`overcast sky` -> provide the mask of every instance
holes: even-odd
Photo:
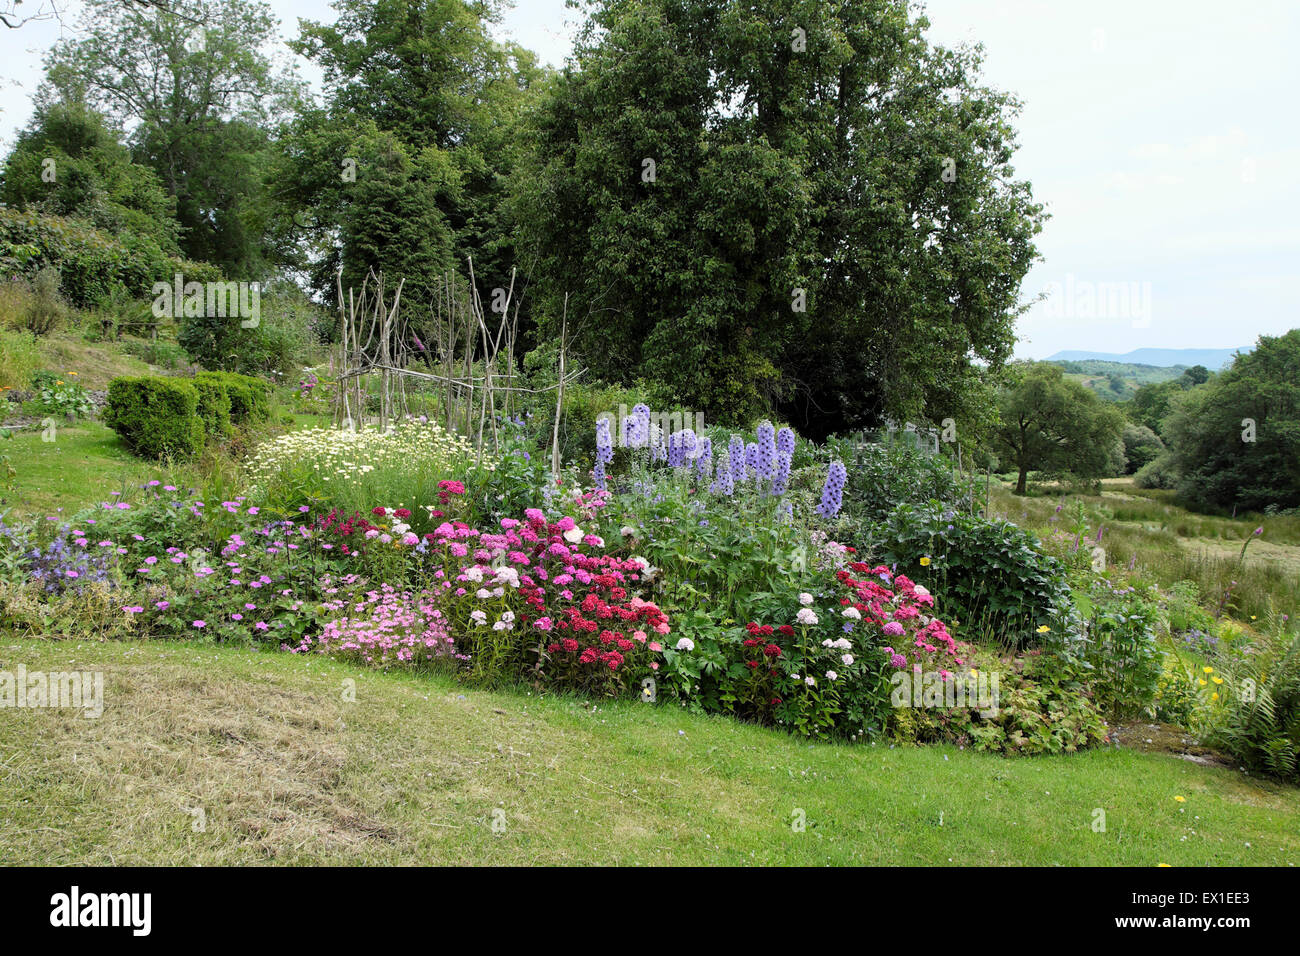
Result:
[[[1023,100],[1016,174],[1029,180],[1053,217],[1038,240],[1044,260],[1031,271],[1021,291],[1026,300],[1047,289],[1053,294],[1020,319],[1018,356],[1040,358],[1068,348],[1122,353],[1139,347],[1237,347],[1298,326],[1296,285],[1300,275],[1300,130],[1294,98],[1299,79],[1300,5],[1288,0],[1245,0],[1232,4],[1194,0],[928,0],[932,40],[947,45],[980,41],[986,46],[985,81]],[[60,34],[57,22],[33,23],[0,33],[0,147],[6,152],[30,114],[29,97],[41,80],[40,58]],[[555,66],[568,54],[576,16],[561,0],[518,0],[503,28]],[[286,38],[297,34],[297,18],[333,20],[328,0],[269,0]],[[77,0],[58,0],[68,22],[75,25]]]

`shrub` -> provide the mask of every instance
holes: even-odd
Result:
[[[1125,462],[1125,473],[1133,474],[1159,457],[1165,450],[1164,444],[1156,433],[1145,425],[1125,424],[1122,434]]]
[[[140,298],[149,294],[155,281],[171,282],[177,272],[194,281],[213,281],[220,278],[220,270],[208,264],[192,262],[165,255],[157,243],[146,237],[135,235],[123,241],[79,221],[27,211],[0,208],[0,270],[31,277],[48,266],[59,270],[61,294],[74,306],[86,309],[117,294],[123,289]]]
[[[969,481],[956,472],[955,463],[943,454],[929,455],[907,438],[895,437],[885,441],[871,442],[856,438],[836,442],[831,456],[846,461],[849,478],[844,495],[844,515],[851,519],[874,521],[883,520],[899,505],[936,501],[948,507],[957,507],[970,491]]]
[[[217,379],[197,377],[192,381],[199,397],[197,411],[203,425],[206,439],[210,440],[227,437],[232,433],[230,396],[224,381]]]
[[[204,422],[199,413],[200,394],[193,382],[179,378],[147,377],[130,378],[122,377],[110,381],[103,421],[118,434],[134,454],[151,460],[166,456],[189,459],[201,451],[205,442]]]
[[[1068,590],[1064,569],[1058,560],[1042,552],[1038,538],[1010,522],[957,513],[935,502],[920,506],[904,504],[873,530],[869,547],[875,555],[928,587],[941,601],[944,615],[964,622],[968,631],[975,630],[1013,646],[1033,643],[1038,626],[1068,605]]]
[[[1149,462],[1138,470],[1134,478],[1134,484],[1139,488],[1149,489],[1172,490],[1176,488],[1179,480],[1179,472],[1175,461],[1170,453],[1166,452]]]
[[[23,319],[24,327],[38,337],[47,334],[55,329],[65,317],[66,308],[59,293],[60,280],[59,269],[48,266],[38,271],[30,283],[32,294]]]
[[[256,377],[227,372],[202,372],[196,375],[196,381],[207,381],[218,383],[227,393],[230,407],[229,414],[231,422],[238,426],[267,420],[270,416],[271,385]]]

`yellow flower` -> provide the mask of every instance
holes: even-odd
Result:
[[[1256,620],[1256,615],[1251,615],[1250,617],[1251,621]]]
[[[75,371],[71,371],[73,372],[69,372],[70,376],[78,376],[79,373]]]
[[[1203,678],[1201,678],[1198,682],[1200,686],[1207,686],[1208,682]]]
[[[1219,699],[1219,695],[1216,691],[1215,693],[1212,693],[1211,698],[1213,701],[1217,701]]]
[[[1223,682],[1223,678],[1216,676],[1211,679],[1217,685],[1221,685]]]
[[[1159,863],[1158,866],[1160,868],[1171,868],[1171,865],[1167,863]]]
[[[1210,666],[1207,665],[1203,667],[1203,672],[1206,674],[1214,673],[1213,672],[1214,669]]]
[[[930,558],[928,556],[920,558],[920,562],[921,566],[929,566],[931,562]]]
[[[1050,631],[1050,627],[1046,625],[1042,625],[1036,629],[1038,634],[1047,633]]]
[[[1174,797],[1175,801],[1182,803],[1186,802],[1186,797],[1179,795]]]

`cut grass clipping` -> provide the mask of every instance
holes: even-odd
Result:
[[[611,864],[1294,865],[1300,861],[1300,790],[1166,755],[1108,749],[1066,756],[1009,759],[938,747],[807,744],[782,733],[635,701],[612,704],[464,690],[446,678],[360,670],[339,662],[264,651],[169,642],[73,643],[0,638],[0,671],[103,671],[105,710],[97,720],[70,709],[0,709],[0,855],[6,864]]]

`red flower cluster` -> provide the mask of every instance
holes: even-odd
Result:
[[[341,554],[350,554],[355,550],[362,550],[360,545],[364,543],[365,532],[375,527],[357,511],[347,518],[336,510],[331,510],[327,515],[316,520],[316,529],[323,534],[333,533],[344,539],[340,546]],[[385,509],[379,508],[374,513],[383,514]],[[361,540],[353,540],[354,535]]]
[[[438,493],[439,503],[445,506],[450,502],[452,495],[463,495],[465,492],[465,486],[462,481],[452,480],[443,480],[438,482]]]

